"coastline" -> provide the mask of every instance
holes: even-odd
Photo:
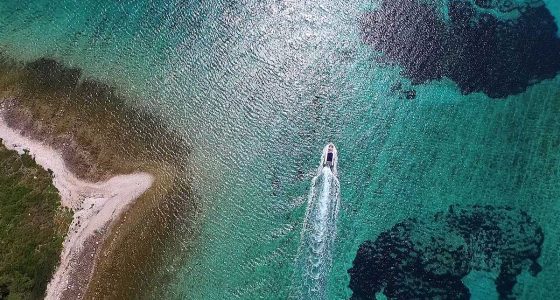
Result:
[[[96,257],[102,243],[107,236],[108,230],[116,223],[123,212],[139,197],[152,186],[155,179],[151,174],[141,172],[125,175],[118,175],[97,183],[88,182],[80,179],[68,169],[61,152],[42,142],[26,137],[17,130],[10,127],[4,119],[4,111],[0,109],[0,137],[6,148],[22,153],[28,150],[38,164],[53,174],[53,183],[60,193],[62,205],[72,210],[74,214],[69,230],[64,242],[59,265],[47,288],[46,299],[79,298],[83,296],[95,265]]]
[[[106,182],[116,175],[144,172],[153,176],[153,185],[135,200],[111,225],[85,241],[88,250],[74,257],[78,266],[71,267],[81,272],[66,274],[73,279],[72,289],[65,290],[64,299],[136,299],[162,293],[163,286],[175,275],[173,271],[180,259],[186,259],[186,251],[171,250],[180,237],[187,236],[194,239],[198,232],[196,227],[200,209],[196,195],[191,188],[190,158],[192,149],[184,135],[170,127],[163,117],[134,104],[143,101],[120,92],[115,88],[94,78],[84,77],[80,68],[67,66],[57,60],[45,57],[29,62],[17,61],[0,53],[0,107],[4,124],[29,139],[51,147],[62,157],[66,168],[63,173],[70,173],[84,182]],[[89,273],[83,269],[94,270]]]

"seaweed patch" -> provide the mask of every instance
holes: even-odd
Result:
[[[560,39],[558,35],[558,28],[553,17],[542,1],[529,0],[522,2],[499,0],[459,0],[447,1],[443,8],[431,1],[413,0],[380,0],[379,5],[373,10],[364,14],[360,21],[363,41],[382,54],[379,60],[392,64],[397,64],[403,68],[402,74],[410,79],[413,84],[420,84],[446,77],[454,81],[463,94],[482,92],[492,98],[504,98],[510,95],[522,93],[529,85],[555,77],[560,70]]]
[[[352,299],[375,299],[377,293],[381,292],[390,299],[469,299],[471,294],[468,288],[463,284],[462,279],[472,271],[494,272],[498,275],[495,281],[497,291],[501,299],[509,299],[515,296],[514,289],[518,276],[525,270],[535,277],[542,270],[537,260],[540,256],[544,235],[541,227],[531,219],[526,212],[505,207],[479,206],[451,206],[447,212],[441,212],[424,219],[406,219],[379,235],[375,241],[365,241],[358,249],[352,268],[348,270],[350,277],[350,287],[353,292]]]

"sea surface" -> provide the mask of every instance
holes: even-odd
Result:
[[[195,236],[177,230],[167,252],[172,257],[160,269],[172,273],[166,285],[146,296],[155,299],[284,299],[288,298],[347,299],[354,293],[360,293],[360,279],[381,281],[378,291],[402,296],[411,290],[420,290],[420,296],[446,295],[445,288],[426,286],[426,280],[437,273],[437,282],[464,285],[472,299],[497,299],[500,294],[525,299],[560,299],[560,254],[560,55],[559,46],[560,2],[555,0],[537,1],[501,1],[439,0],[429,1],[297,0],[185,1],[0,1],[0,52],[23,62],[47,56],[83,70],[84,75],[106,82],[131,99],[129,103],[157,113],[192,145],[192,186],[201,207],[194,226]],[[376,241],[367,254],[393,253],[397,270],[412,256],[444,265],[467,264],[440,272],[421,268],[412,273],[390,273],[366,258],[366,268],[351,268],[359,250]],[[330,141],[338,148],[338,180],[319,166],[323,148]],[[336,197],[321,197],[312,193],[322,194],[337,190]],[[399,248],[400,238],[415,245]],[[460,254],[456,243],[469,251]],[[364,273],[368,266],[379,274]]]

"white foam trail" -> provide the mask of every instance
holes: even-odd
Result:
[[[296,273],[294,277],[293,285],[296,289],[295,294],[296,298],[301,299],[326,299],[325,289],[329,272],[332,262],[332,250],[336,236],[336,222],[338,214],[340,202],[339,195],[339,181],[329,167],[322,167],[319,171],[318,175],[313,178],[308,198],[308,204],[301,236],[301,242],[296,260]]]

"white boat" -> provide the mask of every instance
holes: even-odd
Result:
[[[337,163],[338,159],[337,154],[337,150],[333,143],[328,143],[323,150],[320,169],[324,168],[325,167],[329,167],[332,173],[336,176],[337,174]]]

